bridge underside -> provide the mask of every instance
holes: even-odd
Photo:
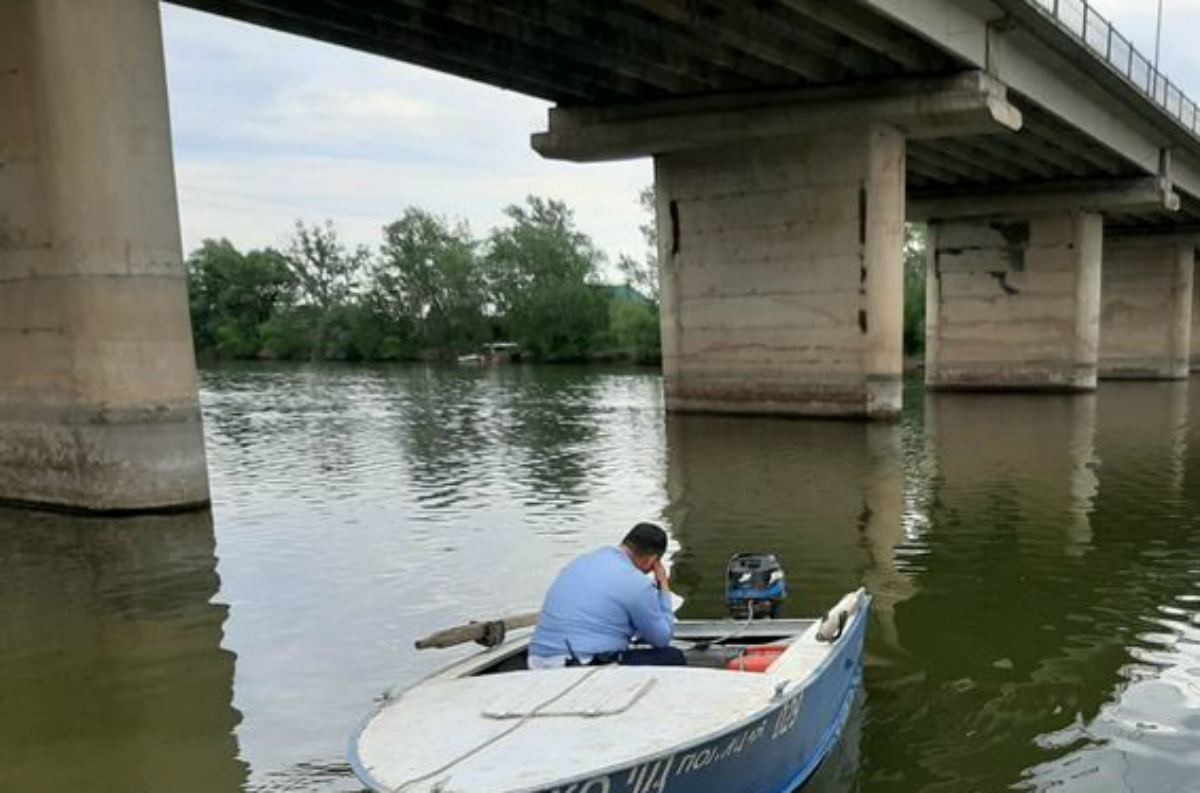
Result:
[[[177,4],[418,65],[552,101],[563,107],[599,106],[685,97],[875,82],[893,78],[947,76],[976,67],[879,13],[870,3],[815,0],[772,0],[750,3],[715,0],[582,0],[570,3],[400,0],[171,0]],[[1020,131],[1002,136],[967,135],[909,142],[905,179],[910,200],[974,194],[994,188],[1144,177],[1147,171],[1011,87],[1008,97],[1025,119]],[[1178,212],[1148,210],[1108,213],[1108,229],[1200,228],[1200,201],[1186,195]]]

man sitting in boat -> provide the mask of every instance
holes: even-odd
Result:
[[[528,661],[529,669],[545,669],[566,666],[616,663],[626,665],[685,665],[684,653],[670,645],[676,624],[671,603],[669,578],[661,560],[667,546],[666,534],[658,525],[641,522],[631,529],[619,546],[599,549],[574,560],[560,573],[548,591],[529,650]],[[629,644],[635,639],[651,647],[631,649]]]

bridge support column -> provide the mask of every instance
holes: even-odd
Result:
[[[158,0],[11,0],[0,5],[0,500],[82,510],[129,511],[182,508],[207,503],[208,490],[175,190]]]
[[[988,390],[1091,390],[1096,387],[1099,323],[1102,222],[1099,214],[1088,212],[1053,212],[1014,221],[956,221],[931,224],[928,244],[927,285],[926,383],[931,387]]]
[[[744,143],[734,146],[659,155],[655,161],[662,291],[663,366],[668,410],[681,411],[872,417],[891,417],[899,412],[902,368],[902,250],[904,227],[904,138],[898,131],[880,125],[852,132]]]
[[[1104,379],[1185,379],[1189,371],[1192,323],[1194,243],[1190,238],[1147,238],[1106,239],[1103,263],[1100,362],[1099,376]]]
[[[1200,289],[1196,287],[1200,281],[1195,272],[1196,267],[1200,267],[1200,260],[1196,260],[1193,269],[1192,314],[1189,350],[1190,371],[1200,371]]]
[[[1009,131],[1020,127],[1021,113],[1007,101],[1005,88],[980,71],[952,77],[663,100],[605,107],[551,109],[547,131],[533,135],[533,148],[548,158],[587,161],[653,156],[655,162],[662,306],[663,365],[668,410],[681,411],[884,418],[899,414],[901,389],[906,140]]]

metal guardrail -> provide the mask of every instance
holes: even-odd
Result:
[[[1164,75],[1101,15],[1091,7],[1086,0],[1025,0],[1040,9],[1063,29],[1104,60],[1123,77],[1192,133],[1200,138],[1200,108]]]

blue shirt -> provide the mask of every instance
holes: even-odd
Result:
[[[606,547],[586,554],[573,561],[559,574],[547,593],[530,648],[530,654],[543,657],[575,654],[579,656],[626,651],[633,636],[655,647],[669,647],[675,624],[669,594],[658,589],[651,578],[638,570],[622,548]]]

